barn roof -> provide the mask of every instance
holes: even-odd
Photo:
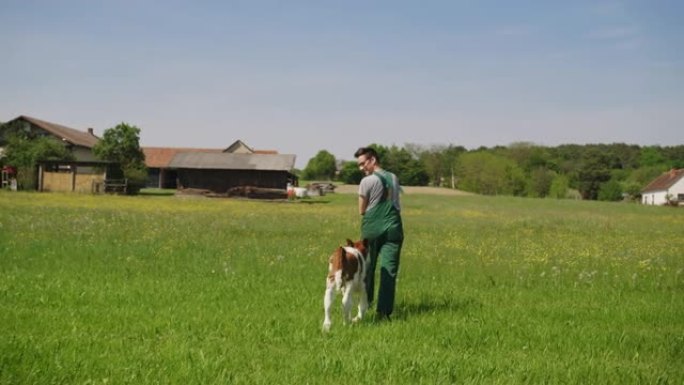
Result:
[[[222,149],[196,148],[180,148],[158,147],[143,147],[142,149],[145,156],[145,165],[149,168],[167,168],[175,156],[177,154],[183,152],[208,152],[219,153],[223,151]]]
[[[42,129],[63,140],[72,144],[89,148],[93,147],[98,143],[99,139],[97,136],[88,132],[81,131],[71,128],[24,115],[22,115],[13,120],[24,120]]]
[[[169,165],[170,168],[203,169],[236,170],[286,171],[291,171],[294,167],[296,155],[287,154],[244,154],[222,153],[182,152],[175,155]]]
[[[238,139],[233,143],[229,146],[223,150],[223,152],[230,153],[244,153],[265,154],[278,154],[278,151],[274,150],[262,150],[254,149],[246,145],[242,140]]]
[[[664,173],[655,179],[645,187],[642,191],[643,192],[663,191],[668,189],[684,177],[684,169],[673,169],[669,171]]]

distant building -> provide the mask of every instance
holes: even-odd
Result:
[[[295,155],[283,155],[273,150],[254,150],[239,139],[227,147],[214,149],[195,148],[142,147],[148,172],[148,187],[169,188],[198,188],[223,193],[230,188],[240,186],[286,189],[287,183],[294,183],[297,177],[291,172],[294,168]],[[0,126],[0,155],[3,151],[5,133],[2,128],[20,129],[35,136],[46,136],[58,139],[74,156],[74,161],[40,162],[36,185],[39,191],[99,191],[109,174],[103,168],[111,168],[109,163],[98,161],[92,150],[100,140],[89,127],[86,132],[31,117],[22,115]],[[3,172],[3,176],[9,172]]]
[[[185,152],[176,155],[170,163],[169,167],[177,170],[178,188],[183,189],[187,188],[209,190],[216,193],[225,193],[233,187],[248,186],[286,190],[288,183],[295,184],[296,177],[292,172],[295,162],[295,155],[275,154],[246,154]]]
[[[63,143],[68,150],[73,154],[76,160],[81,161],[95,161],[97,160],[92,151],[93,147],[101,140],[94,133],[92,127],[85,131],[81,131],[68,127],[27,116],[22,115],[4,124],[0,129],[10,127],[19,127],[27,133],[33,134],[37,136],[45,136],[54,138]],[[2,152],[3,141],[6,133],[0,131],[0,152]]]
[[[655,179],[642,190],[642,203],[649,205],[664,205],[670,203],[676,202],[679,204],[684,204],[684,169],[673,169],[664,173]]]
[[[20,130],[32,137],[48,137],[53,138],[64,145],[67,150],[72,153],[75,160],[49,161],[40,160],[35,175],[28,177],[35,180],[34,186],[39,191],[96,192],[107,176],[107,170],[111,170],[115,165],[109,162],[98,161],[93,152],[93,148],[100,140],[94,133],[92,128],[83,131],[28,116],[22,115],[0,126],[0,156],[5,150],[7,130]],[[8,186],[11,182],[5,169],[11,169],[13,165],[8,165],[3,169],[2,178],[2,187]]]
[[[257,150],[253,149],[245,144],[245,143],[238,139],[232,144],[223,150],[221,151],[226,153],[243,154],[278,154],[278,151],[272,150]]]
[[[295,178],[290,172],[294,167],[294,155],[281,156],[276,150],[257,150],[253,149],[240,140],[236,141],[226,148],[192,148],[146,147],[142,148],[145,155],[145,162],[148,169],[148,180],[147,187],[164,188],[194,188],[210,190],[221,193],[225,192],[226,186],[234,187],[248,185],[257,187],[280,188],[286,188],[287,180],[281,185],[280,181]],[[211,155],[244,155],[243,157],[215,156]],[[286,179],[280,178],[284,168],[287,174]],[[292,164],[287,163],[292,156]],[[222,177],[223,181],[213,180]]]
[[[174,168],[170,168],[169,164],[178,153],[193,152],[222,153],[222,149],[185,148],[152,147],[141,147],[145,156],[145,164],[148,170],[148,176],[147,187],[173,189],[177,188],[177,170]]]

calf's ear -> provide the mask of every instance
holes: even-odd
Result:
[[[344,264],[347,258],[347,253],[344,247],[341,246],[338,250],[339,257],[343,264]]]
[[[346,239],[347,245],[348,246],[353,246],[354,244],[350,239]]]

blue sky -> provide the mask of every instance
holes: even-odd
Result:
[[[140,127],[142,146],[226,147],[238,138],[255,148],[296,154],[300,169],[322,148],[342,159],[351,159],[355,148],[371,143],[402,146],[407,143],[426,145],[454,144],[472,148],[524,141],[551,146],[566,143],[684,144],[684,1],[539,1],[463,0],[441,1],[130,1],[65,1],[0,0],[0,122],[25,114],[82,130],[92,126],[97,134],[123,121]]]

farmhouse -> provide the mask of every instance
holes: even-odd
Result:
[[[55,138],[63,143],[68,150],[73,154],[76,160],[81,161],[95,161],[96,159],[91,149],[98,143],[99,139],[94,133],[91,127],[86,132],[27,116],[22,115],[0,126],[0,127],[9,128],[18,128],[26,132],[38,136],[46,136]],[[5,134],[5,132],[0,132],[0,146],[2,146]]]
[[[674,202],[678,204],[684,204],[684,169],[673,169],[664,173],[647,185],[642,191],[642,203],[650,205],[663,205]]]
[[[8,130],[20,130],[32,137],[52,137],[64,145],[67,150],[73,154],[74,160],[58,162],[54,161],[43,161],[38,163],[38,172],[31,178],[36,179],[35,186],[39,191],[92,192],[99,190],[107,176],[107,172],[117,167],[109,162],[99,162],[91,150],[98,143],[99,139],[93,132],[91,127],[87,132],[78,130],[32,117],[22,115],[0,126],[0,146],[5,144],[6,135]],[[3,187],[10,184],[11,180],[7,172],[3,172],[2,179]],[[0,155],[4,150],[0,147]]]
[[[286,189],[288,183],[296,183],[296,177],[292,172],[295,161],[295,155],[275,154],[260,154],[248,153],[238,154],[232,153],[190,152],[182,152],[175,155],[168,167],[177,169],[178,189],[203,189],[218,193],[225,193],[231,188],[241,186],[250,186],[263,188]]]

